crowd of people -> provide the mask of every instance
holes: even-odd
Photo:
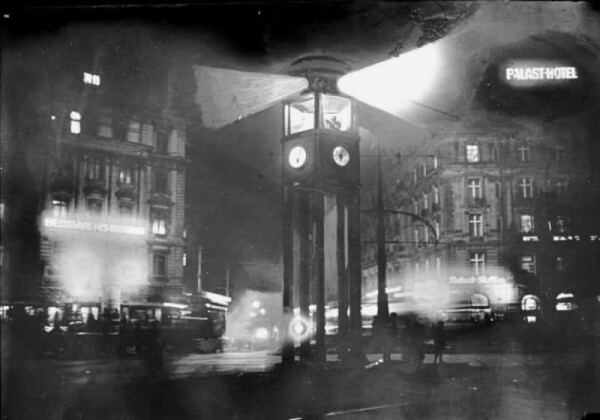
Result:
[[[432,325],[428,333],[428,329],[419,319],[417,315],[413,314],[406,316],[403,320],[395,313],[391,313],[388,317],[376,316],[373,321],[372,326],[372,350],[382,352],[384,362],[391,360],[391,354],[398,349],[402,354],[403,360],[414,366],[418,367],[422,365],[425,357],[425,341],[430,337],[433,341],[434,364],[443,363],[443,354],[447,344],[443,321],[439,321]]]

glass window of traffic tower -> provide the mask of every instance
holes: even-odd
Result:
[[[348,132],[352,131],[353,125],[352,101],[348,98],[329,94],[320,94],[317,96],[313,93],[301,96],[302,97],[285,105],[285,135],[292,135],[317,128]]]

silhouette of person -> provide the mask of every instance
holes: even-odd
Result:
[[[446,346],[446,340],[444,328],[444,321],[438,321],[435,326],[433,330],[434,350],[434,356],[433,363],[436,365],[439,360],[439,363],[443,363],[443,353]]]

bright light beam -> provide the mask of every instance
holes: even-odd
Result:
[[[442,73],[441,46],[437,43],[433,43],[399,56],[368,67],[341,77],[338,83],[339,89],[344,93],[370,105],[392,114],[397,115],[411,103],[418,103],[428,94]]]

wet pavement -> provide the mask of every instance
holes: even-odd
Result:
[[[387,419],[575,419],[590,411],[600,412],[600,381],[598,353],[582,347],[541,350],[527,349],[511,338],[498,340],[500,329],[493,334],[483,332],[454,339],[441,365],[432,365],[432,354],[426,354],[424,367],[418,370],[403,361],[402,354],[395,351],[389,363],[377,363],[382,355],[371,351],[367,356],[372,369],[342,369],[335,354],[329,354],[326,370],[300,363],[283,369],[279,356],[266,351],[229,351],[213,354],[168,354],[163,369],[154,376],[150,373],[139,356],[109,357],[91,360],[66,360],[49,355],[44,358],[19,357],[17,353],[8,358],[4,341],[2,356],[2,420],[39,419],[49,420],[92,419],[139,420],[154,419]]]

